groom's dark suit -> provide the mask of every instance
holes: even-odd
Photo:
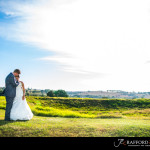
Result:
[[[14,77],[13,73],[11,73],[6,77],[5,84],[6,86],[4,96],[5,94],[6,100],[6,109],[5,116],[5,120],[8,120],[6,121],[10,120],[10,114],[13,103],[13,101],[16,95],[16,88],[19,84],[19,82],[17,81],[15,81],[15,77]]]

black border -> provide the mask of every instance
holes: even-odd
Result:
[[[150,143],[149,146],[139,146],[141,145],[136,146],[132,146],[124,145],[122,144],[117,147],[113,146],[115,142],[117,145],[118,139],[124,139],[125,141],[142,140],[146,140],[150,141],[150,137],[0,137],[0,145],[5,147],[6,148],[11,147],[11,148],[15,146],[22,148],[27,148],[29,149],[31,145],[35,147],[40,148],[43,150],[45,150],[42,148],[48,147],[48,149],[59,148],[59,149],[64,147],[65,148],[69,146],[69,149],[80,148],[80,146],[82,146],[105,150],[105,148],[114,149],[145,149],[146,148],[150,149]]]

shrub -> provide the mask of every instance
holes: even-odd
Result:
[[[68,97],[68,95],[66,91],[64,90],[58,90],[54,92],[55,96],[58,97]]]
[[[55,95],[53,91],[54,90],[50,90],[47,94],[47,96],[51,97],[55,97]]]

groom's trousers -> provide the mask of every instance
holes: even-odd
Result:
[[[13,103],[14,98],[12,97],[6,97],[6,107],[5,116],[5,120],[8,121],[10,120],[10,114]]]

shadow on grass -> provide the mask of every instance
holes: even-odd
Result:
[[[1,126],[12,123],[17,122],[27,122],[29,120],[23,120],[11,121],[13,120],[10,121],[0,120],[0,126]]]

